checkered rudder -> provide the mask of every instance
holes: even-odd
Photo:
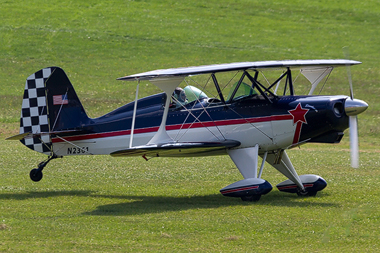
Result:
[[[49,134],[49,126],[47,108],[46,92],[45,83],[55,68],[54,67],[50,67],[38,71],[28,77],[26,81],[24,94],[23,98],[20,122],[20,134],[25,133],[32,133],[34,136],[29,136],[20,141],[29,148],[36,151],[49,154],[51,147],[51,140]]]

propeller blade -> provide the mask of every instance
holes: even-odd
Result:
[[[349,84],[350,86],[350,97],[352,101],[354,99],[353,88],[352,80],[351,71],[350,65],[346,65],[347,72]]]
[[[353,90],[352,77],[351,73],[351,69],[350,65],[346,65],[347,74],[350,87],[350,97],[352,101],[354,99]],[[345,55],[346,59],[349,59],[349,48],[347,47],[343,47],[343,51]]]
[[[358,124],[357,115],[364,111],[368,108],[368,104],[361,100],[354,99],[353,88],[352,80],[351,69],[350,65],[346,65],[347,74],[350,88],[350,100],[348,99],[346,100],[345,107],[346,115],[349,115],[350,141],[351,163],[351,167],[355,168],[359,168],[359,153],[358,130]],[[343,51],[347,59],[349,59],[349,47],[343,47]]]
[[[351,167],[355,168],[359,168],[359,150],[358,135],[358,131],[357,116],[349,116],[349,123],[350,131],[349,129],[350,137],[350,141],[351,161]]]

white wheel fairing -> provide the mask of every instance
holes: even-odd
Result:
[[[272,188],[271,184],[267,181],[262,179],[256,178],[248,178],[236,182],[227,186],[220,190],[221,194],[225,196],[232,197],[243,197],[257,195],[263,195],[269,193],[272,189]]]
[[[305,192],[315,192],[323,190],[327,185],[326,181],[321,177],[317,175],[310,174],[306,174],[304,175],[300,175],[299,177],[305,189]],[[292,193],[296,193],[299,191],[299,187],[292,181],[288,179],[278,184],[277,185],[278,190],[280,191]]]

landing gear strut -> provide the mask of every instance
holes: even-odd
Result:
[[[52,154],[48,159],[39,163],[38,168],[32,169],[29,174],[32,181],[37,182],[41,180],[43,176],[43,175],[42,171],[47,164],[52,160],[58,158],[58,156],[54,154]]]

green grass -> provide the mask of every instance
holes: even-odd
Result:
[[[202,251],[248,251],[253,248],[273,251],[278,250],[293,251],[299,249],[317,251],[361,251],[374,252],[378,251],[380,207],[378,203],[379,153],[375,151],[367,151],[361,154],[361,170],[349,169],[349,154],[333,148],[310,147],[288,152],[300,173],[316,172],[328,180],[329,186],[315,198],[300,198],[295,195],[282,193],[274,190],[256,203],[245,203],[238,199],[222,197],[217,190],[241,178],[228,157],[220,157],[189,159],[156,159],[146,162],[141,159],[115,159],[107,156],[101,157],[66,158],[53,161],[45,172],[45,178],[39,183],[30,182],[27,173],[42,156],[25,150],[17,143],[11,142],[1,152],[1,166],[9,168],[2,177],[0,217],[4,228],[0,232],[2,237],[0,250],[39,252],[64,251]],[[263,177],[275,184],[286,179],[272,168],[266,166]]]
[[[252,252],[294,251],[323,252],[378,252],[380,248],[379,159],[380,134],[379,119],[380,70],[378,58],[380,36],[378,32],[380,8],[377,1],[219,1],[68,1],[0,1],[0,173],[0,252],[136,252],[148,251],[169,252]],[[368,102],[371,107],[359,117],[361,149],[361,168],[356,170],[350,168],[347,136],[340,145],[308,145],[288,152],[299,174],[317,173],[328,181],[328,187],[314,198],[302,198],[274,190],[256,203],[244,203],[238,199],[222,197],[217,191],[242,177],[228,157],[214,157],[187,159],[154,159],[146,162],[142,159],[119,159],[106,156],[71,157],[52,161],[44,171],[44,179],[38,183],[31,182],[27,173],[46,157],[24,147],[18,142],[3,141],[6,137],[17,134],[22,95],[26,77],[43,67],[60,66],[66,71],[86,109],[90,116],[97,117],[134,99],[135,83],[115,81],[117,77],[155,69],[207,64],[262,60],[343,58],[343,46],[349,46],[351,59],[362,61],[362,65],[352,67],[355,96]],[[328,94],[349,94],[345,68],[334,70],[324,91]],[[267,165],[262,176],[274,186],[286,178]],[[143,85],[140,96],[158,92],[154,85]]]

